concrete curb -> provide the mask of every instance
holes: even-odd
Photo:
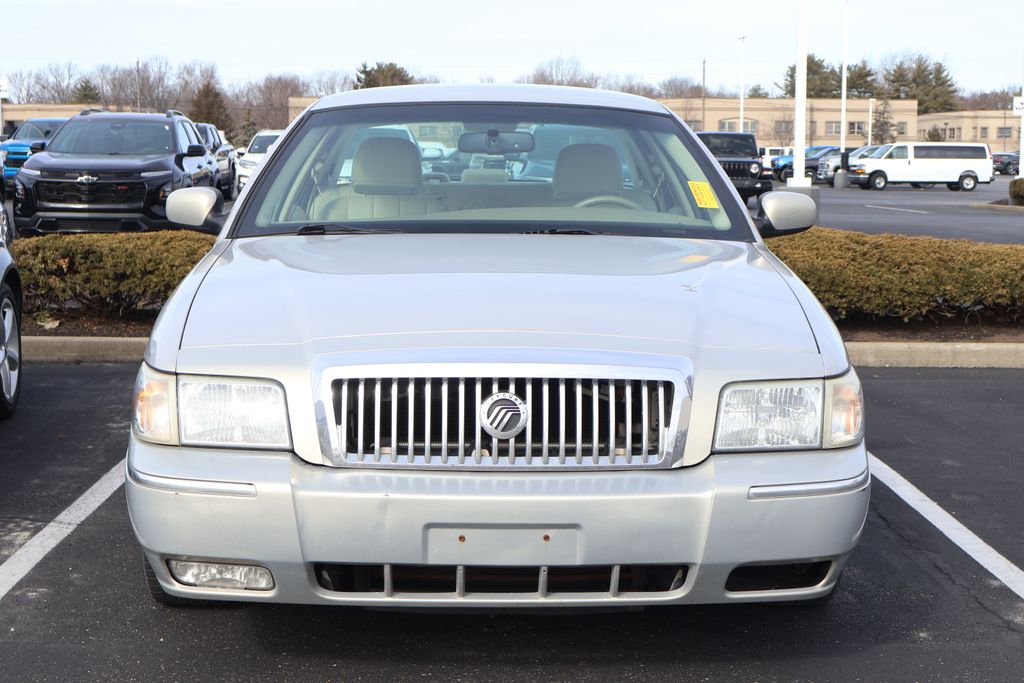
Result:
[[[1024,368],[1024,343],[915,342],[848,342],[846,346],[854,365],[861,367],[950,367],[973,368]],[[141,362],[148,342],[147,338],[26,336],[22,341],[24,359],[29,362]]]
[[[49,336],[25,336],[22,340],[22,355],[27,362],[140,362],[145,352],[149,338],[125,337],[71,337]]]
[[[1005,205],[985,203],[976,202],[974,203],[969,203],[968,207],[1015,213],[1024,213],[1024,206],[1010,205]]]

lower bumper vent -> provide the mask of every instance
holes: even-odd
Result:
[[[342,593],[398,595],[432,595],[438,597],[456,597],[513,594],[532,594],[538,597],[556,596],[562,594],[601,594],[612,597],[634,593],[666,593],[678,590],[685,582],[688,572],[687,565],[550,566],[516,566],[506,567],[484,566],[352,564],[318,564],[313,567],[318,583],[325,590]]]
[[[814,587],[824,581],[832,565],[832,561],[818,561],[820,562],[762,565],[750,565],[738,567],[731,572],[726,583],[726,590],[732,592],[782,590]]]

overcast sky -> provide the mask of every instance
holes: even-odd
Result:
[[[175,63],[197,59],[215,62],[224,81],[232,82],[282,72],[309,74],[322,70],[352,70],[362,61],[395,61],[417,74],[433,74],[443,81],[475,82],[488,75],[500,83],[527,74],[539,63],[558,56],[579,58],[586,69],[600,73],[636,74],[653,83],[676,73],[700,80],[702,58],[707,60],[708,85],[739,89],[741,35],[746,35],[746,83],[772,86],[794,60],[796,0],[623,0],[482,2],[478,0],[113,0],[25,0],[6,4],[0,23],[4,27],[0,72],[39,68],[52,61],[77,63],[83,71],[101,63],[129,63],[140,57],[163,56]],[[850,6],[850,59],[876,61],[888,55],[920,51],[947,64],[958,84],[967,91],[1021,84],[1024,73],[1024,0],[983,0],[969,4],[958,0],[887,0],[881,4],[856,0]],[[842,0],[810,0],[809,50],[837,64],[842,58]]]

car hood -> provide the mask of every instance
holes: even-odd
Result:
[[[69,154],[42,151],[31,156],[24,166],[34,170],[97,172],[109,171],[126,172],[136,172],[170,170],[169,162],[171,155],[166,153],[141,155]]]
[[[638,339],[688,343],[703,347],[763,349],[817,353],[816,343],[800,304],[779,272],[748,242],[596,236],[420,234],[346,236],[273,236],[233,240],[205,277],[193,300],[180,348],[301,344],[337,338],[339,350],[375,348],[438,333],[565,336],[581,347],[598,338]]]
[[[9,151],[29,151],[32,144],[38,141],[44,141],[42,140],[33,140],[25,139],[23,140],[8,140],[0,143],[0,150]]]

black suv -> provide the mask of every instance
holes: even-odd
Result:
[[[165,201],[170,192],[183,187],[215,185],[217,166],[191,121],[180,112],[171,109],[166,114],[114,113],[87,110],[69,120],[49,142],[32,144],[33,154],[20,169],[15,179],[14,204],[15,223],[22,236],[74,232],[110,232],[156,230],[176,227],[166,218]]]
[[[772,190],[772,183],[770,179],[762,178],[762,167],[754,135],[744,133],[714,132],[698,132],[697,135],[704,144],[716,158],[744,201],[755,196],[759,196]]]

